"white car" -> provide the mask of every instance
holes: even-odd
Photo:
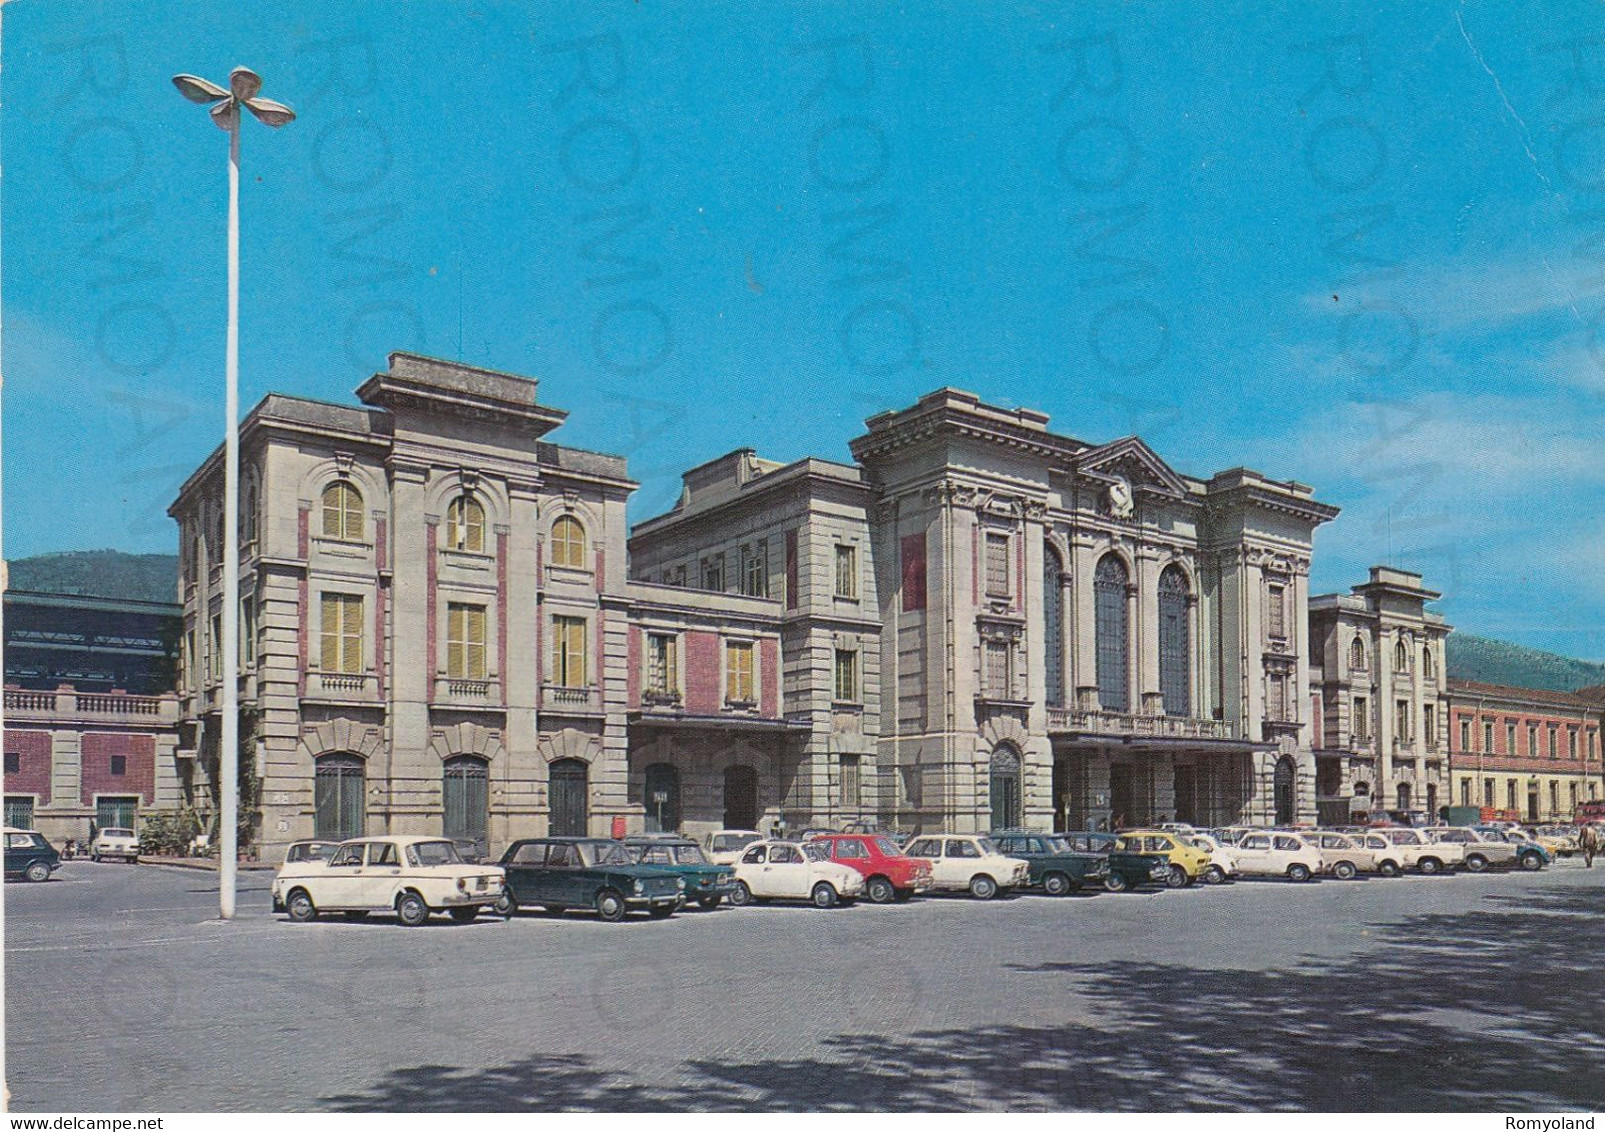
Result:
[[[132,829],[116,827],[107,827],[98,831],[90,846],[90,853],[93,860],[98,862],[108,857],[118,857],[130,863],[137,862],[139,851],[138,838]]]
[[[705,847],[710,861],[715,864],[724,865],[735,865],[740,859],[750,845],[765,839],[763,834],[750,830],[723,829],[714,832],[706,838]]]
[[[1195,833],[1179,834],[1185,841],[1209,855],[1209,864],[1202,876],[1205,884],[1219,884],[1236,879],[1240,872],[1235,847],[1224,845],[1211,834]]]
[[[1485,835],[1475,829],[1467,827],[1432,828],[1428,832],[1432,840],[1441,844],[1456,844],[1462,847],[1464,865],[1469,872],[1480,872],[1490,868],[1511,868],[1517,864],[1517,846],[1511,842]]]
[[[1396,847],[1413,854],[1414,862],[1405,864],[1406,869],[1412,867],[1424,875],[1433,875],[1461,867],[1465,862],[1465,848],[1461,845],[1445,842],[1437,842],[1423,829],[1412,827],[1388,827],[1377,831]]]
[[[1298,834],[1279,831],[1262,831],[1246,835],[1233,847],[1240,873],[1244,875],[1285,877],[1296,882],[1311,881],[1323,868],[1320,849]]]
[[[501,899],[505,878],[501,867],[465,864],[450,839],[424,836],[387,836],[345,840],[325,859],[305,860],[284,865],[271,884],[273,910],[286,912],[292,921],[309,922],[325,912],[342,912],[348,919],[361,920],[372,912],[395,912],[403,925],[414,926],[424,923],[433,912],[446,911],[458,922],[468,922]]]
[[[1320,850],[1323,864],[1323,871],[1340,879],[1352,879],[1362,872],[1376,872],[1378,868],[1378,854],[1376,850],[1365,847],[1362,837],[1322,829],[1304,836]]]
[[[749,844],[734,865],[736,880],[729,897],[731,905],[742,906],[757,900],[806,900],[821,908],[829,908],[839,903],[850,904],[864,893],[864,878],[857,870],[833,861],[826,845],[770,840]]]
[[[1027,883],[1029,876],[1029,862],[1003,855],[989,838],[982,835],[949,835],[916,837],[904,851],[908,856],[925,858],[932,862],[932,891],[966,891],[976,898],[985,900]]]

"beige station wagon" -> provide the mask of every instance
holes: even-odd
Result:
[[[430,836],[383,836],[342,841],[326,858],[285,864],[272,882],[273,910],[286,912],[292,921],[309,922],[325,912],[340,912],[349,919],[361,919],[373,912],[394,912],[403,925],[414,926],[424,923],[432,913],[443,911],[459,922],[469,922],[500,899],[505,879],[501,867],[463,863],[452,841]]]

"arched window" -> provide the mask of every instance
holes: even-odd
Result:
[[[1057,552],[1050,546],[1044,546],[1044,629],[1046,704],[1053,707],[1063,707],[1065,700],[1064,678],[1063,569]]]
[[[350,541],[361,541],[364,537],[363,499],[359,490],[347,481],[341,480],[330,484],[322,493],[322,531],[324,537]]]
[[[1018,752],[1012,744],[1002,743],[995,749],[991,759],[990,780],[991,828],[997,830],[1018,828],[1021,823],[1021,760]]]
[[[1158,596],[1160,684],[1165,715],[1186,716],[1190,714],[1190,639],[1188,617],[1188,603],[1189,589],[1187,579],[1180,567],[1172,564],[1161,573]]]
[[[1109,553],[1097,563],[1094,580],[1096,677],[1101,708],[1106,711],[1125,712],[1129,710],[1129,631],[1127,597],[1128,573],[1121,559]]]
[[[574,516],[564,515],[556,520],[552,529],[552,560],[554,565],[583,569],[585,565],[585,532],[582,524]]]
[[[1278,825],[1290,825],[1295,821],[1296,805],[1295,787],[1296,779],[1296,768],[1291,757],[1284,755],[1276,762],[1274,770],[1273,795],[1275,822]]]
[[[656,763],[646,767],[643,800],[646,812],[646,832],[671,832],[677,830],[680,824],[680,775],[677,767],[667,763]]]
[[[487,850],[488,808],[488,763],[482,758],[464,755],[451,758],[445,762],[443,776],[443,833],[445,837],[475,841],[478,852],[483,853]]]
[[[256,541],[259,533],[259,494],[257,484],[253,481],[246,484],[239,516],[241,543],[247,545]]]
[[[1362,638],[1356,635],[1351,643],[1349,653],[1349,664],[1351,669],[1363,669],[1367,668],[1365,646]]]
[[[1395,650],[1395,671],[1401,673],[1409,672],[1409,650],[1405,641],[1402,639],[1397,642]]]
[[[483,507],[470,496],[464,495],[456,498],[448,506],[446,520],[446,546],[451,549],[482,553],[484,549],[485,516]]]
[[[363,760],[354,755],[338,753],[321,756],[315,762],[315,809],[314,836],[321,839],[340,841],[362,836],[365,831],[365,789]]]
[[[1433,655],[1430,645],[1423,645],[1421,670],[1423,678],[1429,680],[1434,679],[1435,675]]]

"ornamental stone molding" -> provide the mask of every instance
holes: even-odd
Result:
[[[1030,732],[1022,721],[1015,715],[994,714],[987,717],[977,731],[988,751],[995,750],[1000,744],[1008,743],[1023,755],[1031,740]]]
[[[588,763],[594,763],[601,754],[601,741],[599,736],[570,727],[552,733],[542,734],[538,742],[538,749],[544,762],[549,763],[562,759],[576,759]]]
[[[479,757],[491,763],[504,754],[500,732],[467,721],[452,726],[433,729],[429,749],[443,762],[451,758],[465,755]]]
[[[299,745],[304,758],[315,759],[324,755],[339,753],[356,755],[366,760],[380,753],[384,747],[381,727],[343,717],[339,717],[304,728]]]

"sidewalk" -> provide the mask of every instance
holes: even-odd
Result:
[[[158,856],[141,854],[138,860],[140,864],[157,865],[178,868],[206,871],[218,871],[220,862],[215,858]],[[275,866],[266,863],[241,861],[237,867],[239,871],[275,871]]]

